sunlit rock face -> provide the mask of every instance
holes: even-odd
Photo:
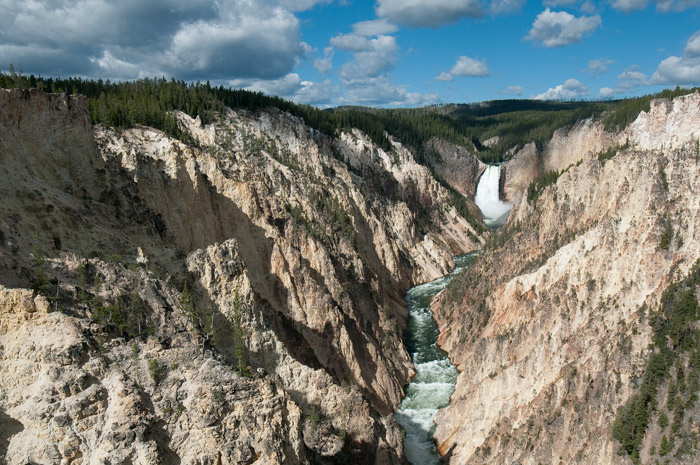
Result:
[[[669,101],[654,101],[650,113],[642,112],[634,123],[619,133],[609,134],[591,120],[559,133],[542,154],[523,152],[506,166],[506,191],[520,185],[520,191],[511,190],[508,198],[517,200],[502,230],[504,240],[481,254],[477,261],[439,297],[433,307],[441,332],[440,343],[460,371],[450,406],[438,413],[436,435],[438,449],[450,464],[505,463],[632,463],[612,436],[612,426],[617,410],[638,390],[638,380],[648,357],[651,338],[649,315],[675,276],[684,276],[700,256],[700,164],[699,139],[700,95],[696,93]],[[564,171],[553,184],[543,189],[536,201],[528,202],[525,190],[534,177],[517,179],[525,173],[544,172],[536,163]],[[641,463],[652,463],[661,438],[660,428],[654,422],[641,445]],[[680,457],[680,463],[695,463],[697,455],[693,452]],[[602,162],[598,155],[612,147],[612,157]],[[672,239],[665,233],[670,223]]]
[[[401,430],[391,416],[414,369],[401,340],[407,317],[403,295],[412,284],[437,278],[453,268],[452,256],[475,248],[473,228],[447,204],[448,194],[397,140],[390,156],[357,130],[334,139],[321,135],[296,118],[275,110],[252,113],[230,110],[209,127],[179,112],[175,116],[199,143],[192,147],[146,126],[120,130],[91,125],[84,98],[33,91],[0,91],[0,365],[0,454],[9,463],[223,463],[295,464],[300,463],[404,463]],[[419,230],[407,192],[423,203],[424,230]],[[31,285],[45,296],[36,298]]]

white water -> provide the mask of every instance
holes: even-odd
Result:
[[[512,204],[500,201],[499,188],[501,167],[498,165],[488,165],[485,171],[479,181],[474,201],[481,211],[484,217],[486,224],[490,226],[498,226],[503,224],[507,218],[507,215],[512,207]]]
[[[433,296],[448,285],[452,278],[471,263],[475,254],[468,254],[455,258],[456,269],[451,273],[437,280],[410,289],[406,296],[409,313],[409,322],[405,337],[405,342],[417,372],[406,389],[406,395],[394,416],[406,431],[404,446],[407,458],[414,465],[436,465],[442,463],[433,441],[433,436],[435,429],[434,418],[439,408],[447,406],[457,378],[457,370],[436,343],[439,332],[430,310],[430,302]]]

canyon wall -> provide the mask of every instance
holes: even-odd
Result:
[[[591,120],[557,132],[542,156],[527,146],[506,165],[506,192],[509,199],[519,201],[491,247],[484,250],[473,266],[440,295],[433,307],[441,332],[440,343],[461,372],[450,405],[438,413],[435,439],[448,464],[513,463],[632,464],[611,433],[616,413],[639,389],[652,340],[651,312],[676,276],[685,276],[700,257],[700,95],[696,93],[669,101],[656,101],[620,134],[609,134]],[[641,447],[641,463],[653,463],[664,450],[659,444],[662,429],[654,419]],[[529,202],[524,192],[536,173],[563,170],[561,176]],[[689,437],[697,433],[697,408],[690,404],[681,431]],[[674,463],[696,463],[698,450],[674,454]],[[681,361],[674,370],[683,370]]]
[[[306,126],[302,120],[273,109],[254,113],[230,109],[208,127],[182,113],[175,113],[181,126],[197,142],[189,145],[148,127],[117,129],[91,125],[84,98],[34,91],[0,91],[0,256],[0,454],[7,463],[256,463],[404,463],[402,436],[392,414],[413,371],[401,339],[407,317],[402,295],[411,285],[441,276],[452,268],[452,256],[476,248],[478,232],[449,205],[449,194],[398,140],[390,154],[378,148],[359,130],[331,139]]]

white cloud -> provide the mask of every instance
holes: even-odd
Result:
[[[506,88],[506,93],[508,94],[512,94],[518,96],[522,95],[524,88],[521,86],[510,86]]]
[[[688,40],[686,46],[684,50],[687,55],[692,57],[693,56],[700,56],[700,30],[692,35]]]
[[[247,10],[227,10],[215,21],[199,21],[182,25],[172,39],[172,46],[164,53],[165,63],[173,67],[174,74],[182,76],[186,79],[198,79],[204,76],[209,79],[227,78],[231,74],[242,77],[275,78],[292,69],[296,63],[295,58],[305,53],[305,49],[299,39],[299,31],[298,20],[289,12],[280,8],[268,9],[253,9]]]
[[[460,56],[457,62],[450,71],[450,74],[457,76],[489,76],[489,71],[485,59],[477,60],[464,56]]]
[[[545,0],[541,3],[546,7],[568,6],[570,7],[576,4],[580,0]]]
[[[510,14],[518,12],[521,10],[522,6],[525,2],[525,0],[492,0],[489,6],[489,11],[491,15]]]
[[[602,98],[610,98],[616,95],[632,94],[638,87],[649,85],[649,80],[647,76],[639,70],[639,66],[635,65],[616,76],[617,78],[618,84],[615,88],[605,87],[601,88],[599,92]]]
[[[582,12],[586,13],[591,14],[595,13],[597,11],[597,7],[596,6],[593,2],[589,1],[585,1],[581,6],[580,8]]]
[[[650,84],[683,85],[700,85],[700,30],[692,35],[688,40],[684,49],[683,57],[671,56],[663,60],[659,65],[657,69],[652,75],[650,79]]]
[[[606,99],[611,98],[615,95],[615,90],[609,87],[604,87],[599,90],[599,95],[600,97]]]
[[[353,52],[353,60],[342,65],[340,69],[340,77],[346,83],[361,81],[367,78],[376,77],[390,69],[397,60],[398,47],[395,37],[383,35],[370,39],[350,34],[335,37],[331,39],[331,44],[342,50]]]
[[[291,99],[299,103],[318,105],[324,107],[331,106],[339,93],[339,89],[332,81],[327,79],[320,83],[307,81],[302,81],[300,87]]]
[[[575,79],[568,79],[564,84],[551,88],[547,92],[531,97],[537,100],[563,100],[580,99],[590,94],[589,88],[577,80]]]
[[[333,37],[330,42],[332,46],[334,46],[342,50],[353,52],[366,51],[371,49],[371,45],[370,40],[363,36],[355,34],[340,34]]]
[[[357,83],[349,87],[344,96],[338,99],[337,104],[354,104],[388,106],[422,106],[438,102],[440,97],[435,93],[424,94],[416,92],[409,92],[401,86],[397,86],[384,76],[374,78],[366,79],[361,83]]]
[[[651,81],[652,84],[689,85],[700,85],[700,57],[681,57],[671,56],[662,61],[659,65],[657,70],[652,74]]]
[[[600,58],[598,59],[590,60],[588,63],[588,67],[586,72],[594,76],[608,72],[608,66],[614,62],[613,60],[605,58]]]
[[[295,94],[298,90],[302,81],[299,75],[295,73],[290,73],[281,78],[273,80],[257,80],[247,85],[243,86],[248,90],[255,91],[259,91],[269,95],[273,95],[285,97],[289,97]]]
[[[489,76],[490,74],[485,59],[480,60],[476,60],[466,56],[460,56],[455,64],[448,73],[443,72],[434,79],[445,82],[449,82],[453,80],[454,76],[462,77],[467,76],[478,77]]]
[[[591,32],[601,25],[601,19],[599,15],[577,17],[565,12],[553,12],[548,8],[539,14],[534,22],[531,30],[525,39],[540,42],[547,48],[558,47],[567,45],[581,41],[583,35]]]
[[[581,11],[585,13],[592,14],[596,12],[598,8],[597,8],[596,4],[589,0],[585,0],[579,6],[580,0],[545,0],[542,2],[543,6],[552,8],[559,7],[565,7],[570,9],[577,8]]]
[[[388,34],[396,32],[399,29],[396,25],[389,23],[386,18],[375,19],[375,20],[359,22],[352,25],[354,34],[362,36],[371,36]]]
[[[422,0],[378,0],[375,9],[377,15],[386,18],[394,23],[412,27],[421,27],[436,28],[446,24],[452,23],[466,17],[475,18],[484,16],[484,9],[479,0],[433,0],[429,2]]]
[[[505,89],[501,90],[496,90],[495,93],[503,95],[510,95],[521,96],[525,89],[521,86],[510,86]]]
[[[276,3],[286,9],[293,11],[305,11],[312,8],[317,4],[330,4],[334,0],[277,0]]]
[[[279,78],[289,73],[309,47],[301,42],[299,21],[290,10],[299,11],[317,4],[317,0],[270,0],[264,1],[236,0],[156,0],[152,1],[132,0],[58,0],[50,2],[19,0],[3,0],[0,24],[0,62],[18,64],[28,73],[128,79],[165,74],[188,80],[203,79],[222,80],[240,78]]]
[[[321,82],[303,81],[297,73],[289,73],[281,78],[274,80],[262,80],[256,79],[247,81],[238,79],[227,82],[229,86],[234,87],[241,88],[252,91],[258,91],[270,95],[279,96],[300,103],[316,105],[323,107],[331,106],[338,97],[340,90],[331,80],[327,79]]]
[[[631,68],[618,75],[617,78],[619,82],[619,87],[622,89],[633,89],[637,87],[647,85],[648,83],[648,78],[644,73],[640,72],[638,66],[635,65]]]
[[[646,8],[648,4],[648,0],[614,0],[612,3],[612,8],[628,13],[634,11],[641,10]]]
[[[700,7],[700,0],[657,0],[657,10],[665,13],[670,12],[679,12],[684,11],[688,9]]]
[[[334,49],[331,47],[326,47],[324,50],[324,57],[315,60],[313,65],[320,73],[324,74],[332,70],[332,62],[334,55]]]

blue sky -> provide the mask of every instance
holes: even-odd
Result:
[[[419,106],[435,103],[470,102],[506,98],[577,99],[617,98],[644,94],[675,86],[700,85],[700,0],[530,0],[375,0],[217,0],[55,0],[47,3],[33,0],[0,0],[4,13],[0,19],[0,64],[47,76],[77,76],[121,80],[159,76],[203,81],[260,91],[323,107],[340,105]]]

